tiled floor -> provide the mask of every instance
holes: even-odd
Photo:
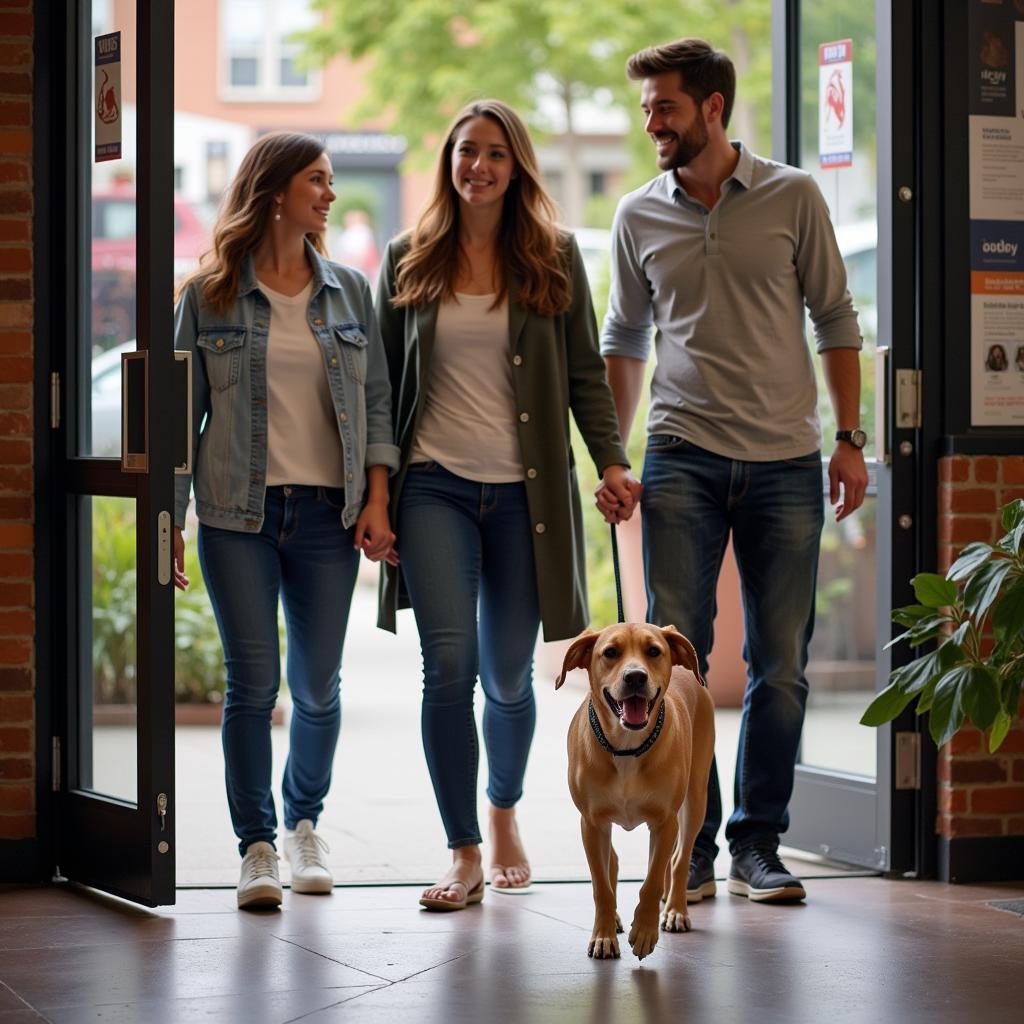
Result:
[[[56,1022],[323,1022],[573,1024],[688,1022],[787,1024],[1017,1022],[1024,1002],[1024,917],[989,906],[989,902],[1024,899],[1024,886],[972,887],[848,877],[811,881],[806,906],[757,906],[724,893],[691,909],[692,933],[662,936],[656,951],[641,965],[625,950],[620,961],[594,962],[585,956],[592,908],[587,884],[538,885],[527,895],[511,897],[488,893],[482,905],[454,915],[427,914],[416,906],[416,890],[404,886],[337,889],[329,898],[286,895],[282,912],[237,913],[231,890],[184,890],[174,910],[151,912],[76,889],[0,889],[0,1024],[45,1020]],[[628,922],[635,902],[637,885],[620,886],[620,908]]]

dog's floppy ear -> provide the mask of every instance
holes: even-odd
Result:
[[[588,668],[593,648],[599,633],[589,629],[584,631],[572,642],[565,655],[561,671],[555,682],[556,691],[563,684],[566,674],[570,671],[577,668]]]
[[[663,637],[668,643],[671,651],[673,664],[682,666],[690,670],[702,685],[707,686],[706,682],[700,672],[698,660],[695,650],[690,641],[672,625],[662,628]]]

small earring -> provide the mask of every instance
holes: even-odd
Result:
[[[281,221],[281,216],[280,207],[278,207],[275,212],[274,217],[275,221]]]

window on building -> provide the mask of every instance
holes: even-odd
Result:
[[[594,196],[604,196],[607,192],[607,185],[606,174],[602,171],[594,171],[589,173],[589,195]]]
[[[296,33],[312,27],[317,19],[310,0],[289,0],[288,4],[273,0],[224,0],[221,9],[221,49],[223,69],[223,95],[225,99],[274,101],[313,98],[319,96],[319,80],[315,73],[302,67],[299,61],[301,46],[293,40]]]

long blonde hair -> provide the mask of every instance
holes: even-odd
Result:
[[[409,251],[398,261],[394,307],[416,307],[454,296],[454,285],[462,257],[459,242],[459,201],[451,180],[452,155],[458,131],[469,119],[487,117],[502,127],[513,155],[516,172],[504,196],[498,239],[499,265],[499,292],[496,302],[506,296],[509,277],[514,275],[521,284],[516,301],[540,315],[551,316],[565,312],[571,304],[571,281],[567,265],[567,235],[556,225],[556,208],[541,182],[534,149],[526,128],[519,116],[506,103],[491,99],[470,103],[456,116],[449,127],[437,161],[432,194],[410,237]]]
[[[257,248],[268,230],[274,197],[286,189],[292,177],[307,167],[325,153],[323,141],[305,133],[275,132],[262,137],[249,149],[222,201],[214,228],[211,248],[201,256],[199,268],[182,282],[178,295],[192,282],[200,282],[203,304],[220,314],[226,313],[237,296],[241,268],[246,257]],[[320,254],[328,255],[322,232],[309,232],[306,236]]]

